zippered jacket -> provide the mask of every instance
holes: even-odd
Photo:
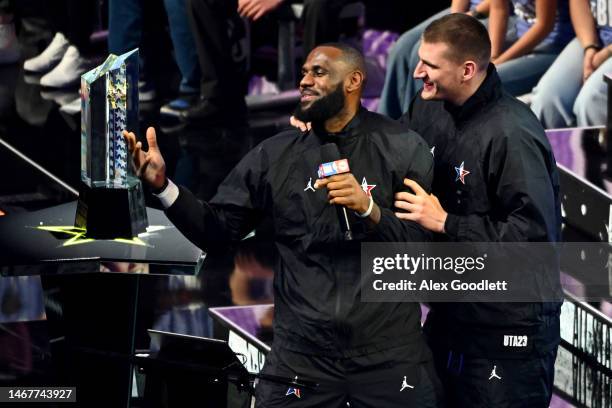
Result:
[[[393,214],[394,193],[405,190],[402,180],[406,177],[414,179],[426,189],[430,189],[433,173],[432,156],[425,142],[416,134],[395,121],[362,108],[341,133],[329,134],[317,128],[304,134],[293,128],[266,140],[249,152],[221,184],[215,197],[208,203],[200,203],[186,189],[180,188],[178,199],[167,211],[168,217],[190,240],[204,250],[237,241],[259,225],[264,224],[266,228],[256,232],[257,238],[273,242],[277,252],[275,265],[274,292],[275,297],[274,346],[300,352],[341,358],[367,354],[401,345],[414,344],[415,360],[426,359],[428,352],[421,337],[420,306],[414,303],[362,303],[360,299],[360,242],[386,242],[425,241],[431,238],[430,234],[416,223],[400,220]],[[314,190],[318,167],[322,164],[321,146],[331,142],[337,144],[341,157],[348,159],[351,172],[365,191],[381,209],[381,221],[374,229],[348,211],[354,237],[353,241],[343,242],[336,209],[328,203],[327,189]]]
[[[559,177],[551,147],[540,122],[527,106],[504,91],[494,66],[490,63],[485,80],[476,92],[460,107],[441,101],[425,101],[417,94],[409,110],[399,121],[423,136],[434,153],[434,181],[432,190],[448,214],[445,226],[446,234],[435,237],[440,240],[460,242],[557,242],[561,240],[561,216],[559,190]],[[560,302],[534,303],[493,303],[432,303],[432,312],[426,325],[432,341],[451,350],[480,356],[507,357],[545,353],[558,345]]]

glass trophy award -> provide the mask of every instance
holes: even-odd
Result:
[[[103,64],[82,75],[81,82],[81,185],[75,221],[75,226],[87,229],[87,237],[104,239],[123,238],[131,238],[146,230],[148,223],[142,184],[135,174],[122,132],[126,130],[134,131],[138,129],[138,88],[139,66],[138,48],[119,56],[111,54]]]

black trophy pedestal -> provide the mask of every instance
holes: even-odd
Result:
[[[134,180],[127,188],[99,187],[92,187],[82,183],[81,185],[74,226],[86,229],[88,238],[105,239],[125,238],[130,239],[145,231],[148,226],[148,222],[142,185],[139,180]]]

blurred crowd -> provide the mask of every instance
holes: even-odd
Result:
[[[362,44],[364,30],[376,5],[368,0],[184,0],[66,0],[17,2],[13,0],[0,0],[0,64],[22,64],[25,73],[37,75],[42,88],[77,88],[81,74],[99,64],[108,53],[121,54],[136,48],[141,50],[139,93],[141,101],[161,100],[160,112],[184,122],[204,124],[247,123],[248,113],[245,95],[254,88],[252,79],[257,69],[252,62],[254,53],[269,49],[272,55],[288,51],[278,49],[279,24],[288,22],[297,27],[289,38],[295,42],[295,68],[298,73],[301,61],[315,45],[339,40]],[[380,50],[384,64],[380,79],[368,93],[376,102],[366,105],[394,118],[401,116],[422,86],[422,81],[412,76],[419,59],[418,51],[422,32],[431,21],[448,13],[467,13],[481,20],[488,28],[492,44],[492,58],[507,91],[527,102],[546,128],[604,125],[606,118],[607,87],[603,76],[612,70],[612,0],[454,0],[437,4],[438,8],[449,6],[417,24],[406,16],[404,25],[377,23],[379,30],[396,31],[397,42]],[[180,78],[175,83],[159,79],[159,57],[167,44],[170,48]],[[361,30],[353,30],[342,22],[343,11],[357,2],[366,10],[355,16],[362,25]],[[274,93],[280,90],[273,72],[264,88]],[[23,53],[23,38],[35,45],[35,52]],[[35,15],[21,3],[41,6]],[[171,43],[164,44],[163,32]],[[279,62],[270,58],[272,66]]]

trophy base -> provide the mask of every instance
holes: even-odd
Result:
[[[98,239],[132,238],[145,231],[148,225],[147,215],[142,184],[137,179],[126,188],[92,187],[82,183],[75,218],[75,226],[86,229],[86,237]]]

